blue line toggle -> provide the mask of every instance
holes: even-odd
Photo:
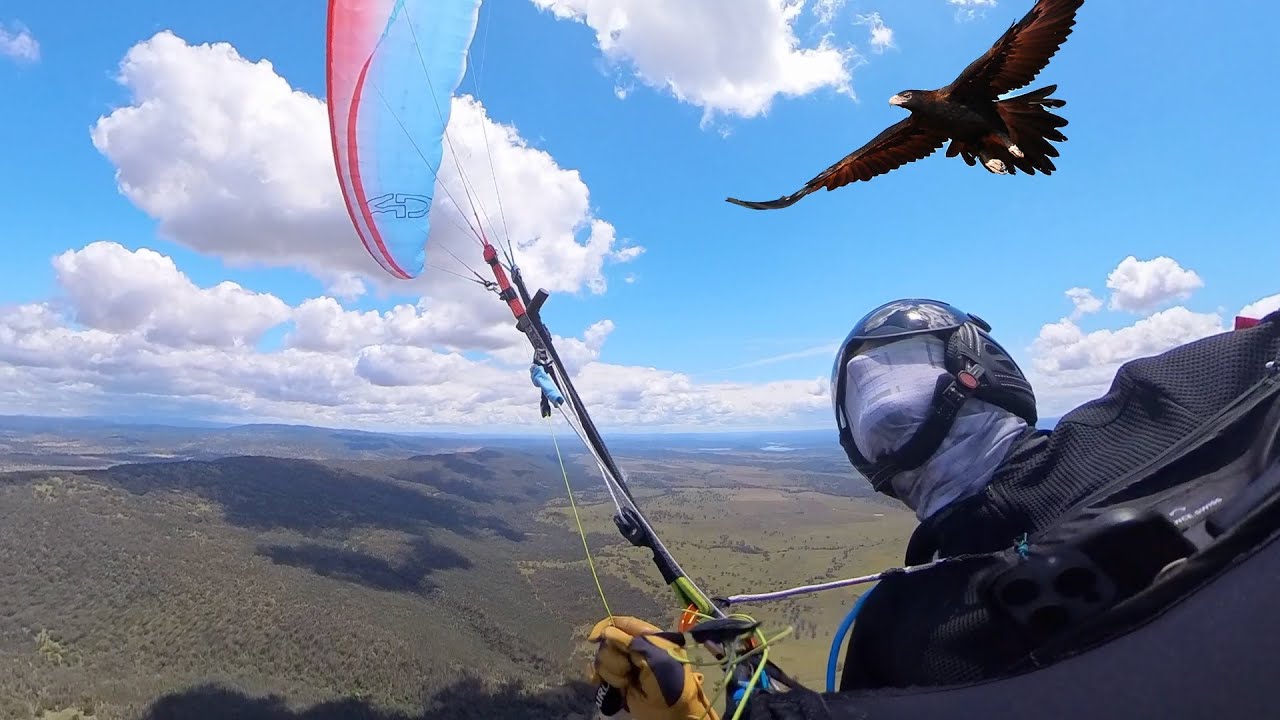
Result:
[[[531,365],[530,372],[531,378],[535,386],[539,387],[545,397],[556,406],[559,406],[565,401],[563,396],[543,366],[536,364]]]

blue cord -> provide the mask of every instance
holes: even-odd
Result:
[[[828,692],[836,692],[836,668],[841,647],[864,603],[874,589],[873,587],[860,596],[842,622],[836,632],[831,646],[828,661],[826,687]]]
[[[1016,540],[1014,548],[1019,555],[1024,559],[1027,559],[1029,552],[1028,534],[1024,532],[1021,538]]]

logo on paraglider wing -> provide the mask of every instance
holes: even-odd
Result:
[[[425,217],[428,213],[431,203],[431,198],[422,195],[399,193],[385,193],[385,194],[372,198],[367,202],[371,213],[377,213],[394,212],[396,218],[400,219]]]

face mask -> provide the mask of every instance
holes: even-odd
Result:
[[[845,409],[853,439],[860,453],[871,461],[880,458],[905,442],[930,412],[937,379],[945,374],[945,344],[940,338],[930,335],[914,335],[898,341],[873,347],[852,358],[846,365],[847,381],[845,397]]]
[[[845,410],[854,441],[863,456],[874,462],[906,443],[930,412],[938,377],[945,375],[945,342],[933,335],[919,335],[871,348],[851,359],[846,366]],[[998,407],[973,398],[965,404],[938,450],[920,467],[900,473],[891,480],[896,495],[923,520],[950,503],[979,491],[988,481],[1026,425],[1022,419]]]

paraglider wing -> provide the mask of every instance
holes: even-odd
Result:
[[[327,102],[336,169],[350,218],[366,249],[388,273],[403,280],[417,276],[424,267],[437,174],[441,166],[452,95],[465,73],[467,52],[475,33],[481,0],[329,0],[327,56]]]

